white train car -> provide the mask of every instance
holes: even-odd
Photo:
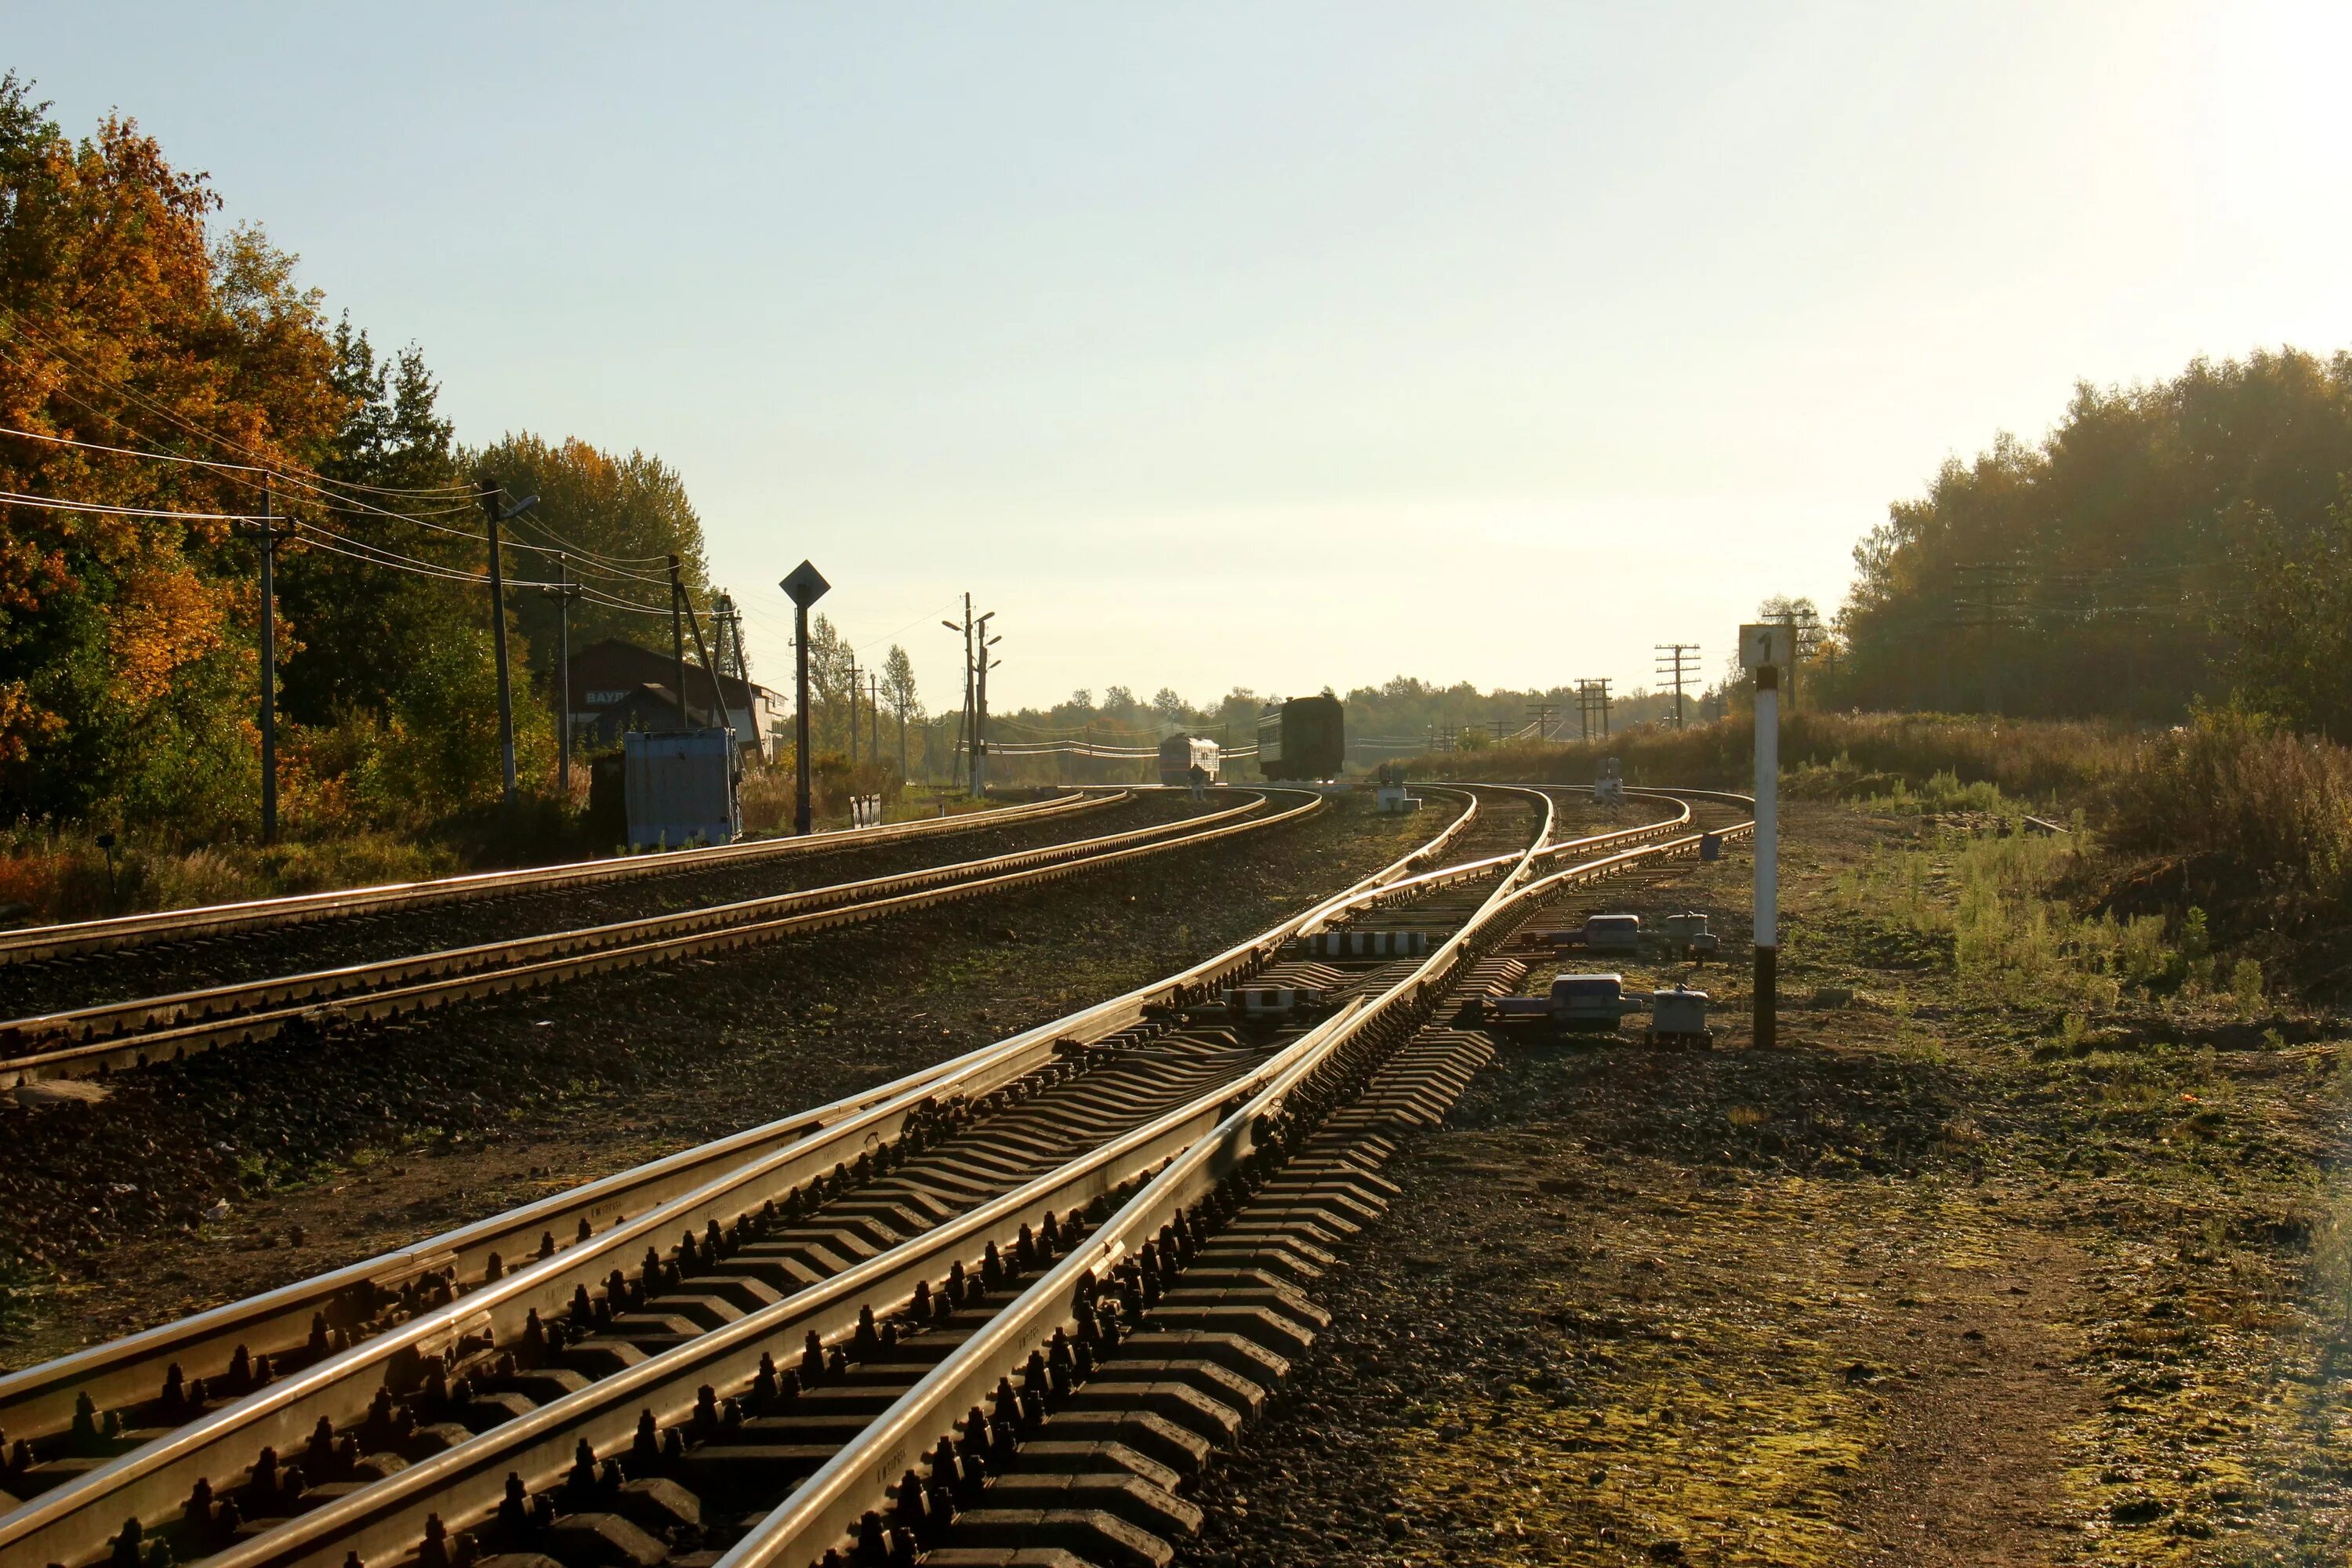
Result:
[[[1190,787],[1192,769],[1196,766],[1202,769],[1212,784],[1219,781],[1221,763],[1220,748],[1215,742],[1180,733],[1165,738],[1160,747],[1160,769],[1162,784],[1177,787]]]

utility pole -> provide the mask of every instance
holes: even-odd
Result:
[[[961,630],[964,643],[964,683],[963,704],[960,727],[963,755],[963,766],[968,792],[977,797],[980,789],[977,753],[974,748],[974,701],[973,627],[970,593],[963,595],[964,615],[961,628],[955,622],[943,620],[941,624],[951,632]]]
[[[496,668],[504,805],[509,810],[516,805],[517,772],[514,742],[499,525],[522,514],[539,502],[536,492],[503,509],[499,503],[500,488],[487,474],[478,479],[478,495],[485,510],[488,527],[488,579]]]
[[[559,791],[568,808],[571,794],[571,768],[573,740],[569,668],[569,615],[572,601],[580,596],[582,588],[569,579],[567,559],[559,553],[556,559],[559,581],[553,584],[541,584],[540,592],[559,601],[560,628],[559,651]]]
[[[870,734],[869,754],[876,768],[879,770],[882,759],[879,744],[878,709],[878,686],[877,677],[869,670],[867,677],[868,712]]]
[[[727,620],[730,601],[727,595],[722,592],[714,596],[711,613],[711,637],[719,661],[719,667],[723,672],[730,673]]]
[[[1593,739],[1597,721],[1600,737],[1605,739],[1609,731],[1608,679],[1583,678],[1578,681],[1580,734],[1587,741]]]
[[[667,558],[671,591],[670,613],[672,620],[676,698],[679,731],[693,729],[688,705],[683,620],[683,595],[679,557],[673,553]]]
[[[1685,727],[1684,691],[1686,673],[1696,673],[1697,667],[1696,657],[1700,645],[1671,643],[1655,646],[1659,675],[1671,679],[1675,695],[1675,721],[1677,731]]]
[[[1818,646],[1821,629],[1819,620],[1793,608],[1766,615],[1766,622],[1789,626],[1790,641],[1790,657],[1784,671],[1788,710],[1791,714],[1797,710],[1799,668],[1804,657]]]
[[[853,771],[857,763],[857,719],[858,673],[854,651],[848,655],[847,682],[848,710],[847,737],[848,761]]]
[[[795,680],[796,684],[795,740],[795,832],[803,837],[811,834],[813,826],[810,745],[808,648],[808,607],[829,590],[829,584],[806,559],[779,584],[795,606]]]
[[[277,669],[274,587],[274,560],[279,533],[276,525],[272,478],[264,475],[264,512],[260,526],[259,580],[260,610],[259,715],[261,743],[261,811],[263,844],[274,845],[278,838],[278,781],[276,731],[276,689]]]
[[[1534,726],[1536,737],[1539,742],[1549,739],[1554,719],[1558,711],[1557,705],[1548,702],[1528,703],[1527,710]]]
[[[1985,710],[1998,716],[2002,710],[2002,634],[2028,624],[2021,605],[2023,568],[2016,560],[1958,563],[1955,569],[1969,596],[1954,598],[1954,625],[1981,631],[1984,665],[1983,686]]]
[[[741,629],[741,616],[730,594],[720,593],[714,597],[712,617],[719,671],[740,681],[745,687],[747,717],[757,710],[751,695],[748,665]],[[766,761],[768,738],[757,732],[755,720],[750,743],[757,755]]]
[[[988,637],[988,625],[996,612],[983,614],[974,624],[977,646],[974,760],[975,785],[973,795],[974,799],[984,799],[987,786],[987,706],[986,690],[988,670],[1002,661],[991,659],[989,649],[1002,640],[1002,637]]]
[[[731,718],[718,669],[704,640],[700,625],[690,598],[685,592],[681,583],[678,592],[699,658],[711,688],[714,708],[713,727],[731,730]]]

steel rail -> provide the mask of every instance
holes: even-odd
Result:
[[[581,1441],[600,1451],[625,1445],[647,1410],[660,1426],[688,1414],[703,1385],[733,1387],[750,1381],[762,1353],[810,1331],[833,1343],[853,1332],[865,1308],[879,1317],[911,1301],[917,1289],[945,1275],[952,1263],[978,1264],[990,1244],[1009,1241],[1022,1227],[1111,1195],[1198,1143],[1239,1097],[1255,1099],[1266,1083],[1291,1081],[1298,1064],[1357,1016],[1359,1002],[1248,1073],[894,1249],[696,1339],[615,1373],[206,1558],[207,1568],[251,1568],[397,1552],[415,1541],[425,1511],[462,1520],[494,1510],[510,1473],[541,1486],[571,1468]],[[10,1518],[0,1521],[0,1551],[11,1546]],[[103,1535],[80,1546],[85,1552],[103,1544]]]
[[[915,1280],[945,1268],[946,1257],[931,1249],[957,1239],[947,1226],[809,1290],[502,1426],[469,1443],[303,1515],[212,1561],[222,1563],[286,1560],[337,1551],[370,1552],[422,1526],[415,1507],[429,1505],[433,1512],[463,1512],[489,1505],[503,1490],[509,1472],[541,1478],[569,1466],[584,1429],[618,1439],[634,1430],[636,1411],[649,1407],[674,1415],[690,1406],[694,1389],[712,1381],[740,1382],[749,1376],[761,1343],[802,1331],[806,1323],[778,1317],[797,1304],[831,1310],[828,1336],[849,1328],[855,1305],[872,1296],[886,1263],[909,1294]],[[266,1426],[254,1407],[257,1394],[231,1409],[248,1413],[240,1421],[226,1410],[209,1419],[219,1424],[218,1443],[202,1446],[194,1433],[181,1432],[142,1453],[170,1447],[176,1455],[157,1454],[141,1488],[161,1508],[204,1473],[209,1456],[225,1445],[251,1445],[280,1428],[284,1439],[298,1436],[316,1416],[309,1407],[289,1416],[281,1409]],[[1245,1076],[1203,1097],[1178,1117],[1164,1121],[1113,1144],[1113,1153],[1151,1140],[1146,1163],[1160,1163],[1198,1138],[1237,1095],[1267,1079],[1296,1077],[1285,1066],[1343,1030],[1360,1001]],[[1381,883],[1429,852],[1427,847],[1316,908],[1354,902],[1367,907],[1380,897]],[[1082,1181],[1110,1154],[1099,1150],[1040,1180],[1042,1184]],[[96,1529],[110,1528],[119,1493],[78,1510]],[[1279,927],[1255,944],[1260,958],[1278,952],[1285,934]],[[1553,816],[1550,801],[1536,795],[1541,813],[1538,844],[1549,834]],[[640,1223],[645,1230],[665,1230],[687,1216],[675,1213]],[[0,1548],[13,1543],[12,1521],[0,1521]],[[965,1250],[976,1258],[981,1237],[971,1231]],[[365,1377],[350,1380],[369,1393],[373,1385]],[[731,1354],[734,1362],[716,1366],[710,1358]],[[1461,821],[1439,838],[1449,841],[1464,825]],[[446,1325],[433,1325],[426,1331],[446,1335]],[[975,1218],[950,1222],[950,1226],[981,1223]],[[658,1388],[664,1397],[654,1403],[649,1390]]]
[[[1420,1009],[1441,995],[1478,939],[1525,908],[1568,886],[1697,847],[1704,834],[1639,846],[1565,868],[1520,887],[1509,877],[1452,937],[1381,998],[1320,1038],[1316,1052],[1299,1054],[1271,1083],[1177,1158],[1121,1208],[873,1421],[720,1558],[718,1568],[796,1568],[854,1542],[866,1515],[883,1506],[895,1480],[944,1436],[952,1439],[964,1411],[986,1404],[1002,1379],[1012,1376],[1058,1331],[1074,1332],[1077,1297],[1244,1165],[1278,1126],[1287,1100],[1353,1039],[1392,1014]],[[1602,844],[1646,830],[1638,828],[1595,836]],[[1522,858],[1530,863],[1544,850],[1539,845]]]
[[[1382,889],[1384,899],[1391,903],[1401,901],[1428,889],[1475,880],[1495,873],[1507,864],[1518,868],[1512,875],[1520,876],[1536,859],[1556,857],[1604,844],[1639,842],[1644,837],[1663,836],[1688,824],[1692,817],[1688,805],[1668,796],[1654,796],[1652,792],[1642,792],[1645,798],[1660,798],[1680,806],[1676,816],[1660,821],[1554,843],[1539,842],[1528,851],[1511,852],[1441,868],[1420,875],[1393,881]],[[1315,934],[1320,924],[1302,931],[1303,935]]]
[[[1282,1112],[1282,1101],[1350,1037],[1369,1029],[1409,989],[1416,1002],[1447,983],[1475,937],[1562,889],[1696,847],[1706,835],[1685,835],[1579,863],[1522,886],[1502,886],[1444,947],[1376,1005],[1353,1015],[1347,1030],[1329,1036],[1318,1060],[1301,1060],[1179,1158],[1045,1274],[923,1377],[720,1558],[717,1568],[795,1568],[856,1539],[866,1515],[882,1506],[895,1479],[943,1436],[954,1436],[961,1413],[984,1403],[1002,1378],[1013,1375],[1057,1332],[1077,1329],[1073,1304],[1082,1286],[1106,1279],[1109,1267],[1137,1250],[1249,1159]],[[1718,831],[1736,837],[1752,830],[1752,822]],[[1595,836],[1602,843],[1641,829]]]
[[[358,1419],[403,1354],[432,1356],[454,1346],[461,1335],[490,1332],[495,1320],[520,1330],[528,1300],[552,1320],[551,1309],[650,1240],[705,1216],[757,1207],[756,1194],[742,1189],[754,1175],[784,1176],[775,1166],[724,1181],[574,1249],[593,1256],[561,1270],[562,1254],[515,1281],[499,1280],[329,1362],[299,1371],[110,1462],[72,1484],[44,1494],[0,1521],[0,1558],[70,1562],[100,1549],[129,1513],[153,1515],[186,1497],[200,1479],[235,1474],[265,1445],[291,1455],[322,1417],[340,1426]],[[524,1447],[551,1427],[565,1436],[567,1462],[579,1423],[610,1416],[630,1424],[654,1388],[657,1413],[691,1405],[697,1387],[714,1379],[714,1362],[751,1344],[753,1360],[740,1370],[748,1379],[760,1345],[814,1326],[829,1335],[851,1326],[826,1313],[846,1299],[852,1317],[879,1271],[893,1279],[944,1271],[951,1258],[977,1265],[988,1242],[1010,1247],[1015,1229],[1001,1222],[1008,1212],[1034,1223],[1049,1197],[1056,1213],[1072,1201],[1071,1184],[1125,1157],[1118,1181],[1134,1173],[1133,1151],[1141,1144],[1164,1160],[1171,1130],[1192,1127],[1296,1056],[1297,1042],[1247,1072],[1024,1184],[855,1267],[480,1435],[467,1448],[490,1459],[464,1467],[495,1492]],[[429,1476],[373,1490],[372,1509],[396,1506]],[[436,1490],[435,1506],[446,1510],[454,1500]]]
[[[159,995],[119,1000],[0,1020],[0,1044],[56,1037],[76,1039],[101,1038],[291,1001],[326,1000],[346,991],[464,973],[512,961],[560,955],[922,888],[1166,837],[1255,812],[1266,803],[1255,795],[1243,804],[1208,816],[931,867],[579,928]]]
[[[1003,856],[632,921],[163,998],[151,998],[0,1024],[0,1038],[40,1035],[43,1025],[88,1029],[102,1019],[174,1018],[190,1010],[227,1010],[240,998],[293,999],[287,1004],[190,1024],[119,1033],[95,1042],[0,1058],[0,1088],[48,1078],[83,1076],[274,1037],[293,1024],[382,1018],[453,1002],[745,945],[792,932],[821,930],[1065,878],[1083,870],[1294,820],[1321,807],[1319,795],[1269,816],[1255,816],[1274,792],[1255,792],[1253,802],[1207,816]],[[403,986],[397,981],[419,973],[436,977]],[[811,905],[813,912],[776,915],[772,911]]]
[[[1477,796],[1465,794],[1465,810],[1429,840],[1307,910],[1176,973],[850,1097],[705,1143],[343,1268],[0,1377],[0,1427],[17,1436],[40,1436],[64,1430],[83,1394],[103,1411],[151,1398],[167,1363],[225,1365],[236,1346],[275,1357],[305,1342],[312,1318],[357,1286],[394,1287],[445,1268],[469,1280],[484,1274],[489,1258],[526,1258],[544,1234],[569,1238],[583,1222],[596,1230],[709,1184],[726,1173],[804,1146],[822,1164],[845,1160],[877,1142],[887,1107],[919,1104],[924,1098],[981,1097],[1048,1062],[1066,1041],[1086,1045],[1132,1027],[1156,1009],[1175,1006],[1259,968],[1307,921],[1408,874],[1413,867],[1437,858],[1471,828],[1478,814]]]
[[[29,928],[0,933],[0,967],[83,953],[308,923],[357,915],[386,913],[489,898],[563,890],[614,881],[688,874],[741,864],[974,831],[1097,809],[1132,797],[1121,789],[912,822],[641,856],[635,855],[517,870],[489,871],[412,882],[340,889]]]
[[[356,1416],[398,1355],[439,1351],[463,1333],[495,1332],[498,1322],[512,1327],[568,1296],[572,1287],[650,1237],[753,1207],[761,1194],[823,1169],[848,1136],[871,1142],[942,1086],[935,1079],[914,1084],[899,1100],[845,1120],[824,1138],[825,1151],[782,1148],[751,1169],[738,1167],[688,1195],[607,1234],[482,1288],[345,1353],[330,1365],[304,1370],[30,1502],[0,1523],[0,1550],[74,1553],[101,1544],[126,1506],[142,1516],[167,1510],[202,1474],[221,1472],[227,1449],[275,1440],[289,1445],[319,1419]],[[1155,989],[1172,1001],[1185,999],[1191,980],[1213,967],[1262,962],[1276,953],[1300,915]],[[1472,814],[1467,812],[1436,838],[1322,904],[1376,896],[1380,886],[1459,836]],[[1096,1024],[1117,1023],[1146,1003],[1142,991],[1087,1011]],[[1029,1067],[1001,1046],[994,1052],[998,1069]],[[1024,1037],[1030,1046],[1051,1045],[1051,1026]],[[1236,1091],[1229,1084],[1203,1101],[1222,1103]],[[503,1468],[490,1478],[502,1485]]]

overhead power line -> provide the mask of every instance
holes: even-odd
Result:
[[[25,494],[12,491],[0,491],[0,503],[35,507],[47,510],[88,512],[91,514],[191,521],[261,521],[263,514],[198,512],[166,509],[141,508]]]
[[[1,426],[0,436],[31,439],[66,447],[150,460],[196,467],[229,473],[234,482],[251,483],[235,477],[241,474],[260,474],[266,479],[283,479],[299,485],[300,479],[251,466],[121,447]],[[305,504],[322,505],[340,513],[393,519],[432,531],[487,546],[488,536],[479,531],[425,521],[448,512],[409,513],[394,511],[367,503],[340,504],[333,495],[319,491],[310,496]],[[667,580],[606,564],[608,558],[568,545],[548,546],[510,540],[507,547],[564,559],[589,574],[667,587]],[[208,514],[185,511],[126,508],[109,503],[79,502],[70,509],[118,515],[169,516],[196,521],[231,519],[244,521],[260,514]],[[471,512],[471,502],[448,510]],[[364,543],[346,538],[346,543]],[[552,530],[541,530],[552,538]]]
[[[0,319],[0,329],[21,340],[26,341],[92,382],[104,385],[194,437],[246,458],[260,458],[266,454],[198,426],[125,384],[104,375],[41,334],[26,326],[19,318]],[[327,483],[374,494],[444,498],[467,494],[466,487],[457,485],[411,489],[373,486],[354,481],[332,481],[316,474],[298,475],[269,468],[253,468],[292,482]]]

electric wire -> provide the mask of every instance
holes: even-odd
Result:
[[[524,522],[561,547],[615,567],[637,565],[667,565],[670,556],[667,553],[642,557],[609,556],[577,544],[533,514],[525,514],[517,521]]]
[[[257,522],[265,521],[262,514],[196,512],[163,509],[143,508],[75,500],[64,498],[44,497],[11,491],[0,491],[0,504],[28,506],[47,510],[155,520],[198,521]]]
[[[30,342],[89,380],[111,388],[124,397],[192,436],[219,447],[251,458],[265,456],[260,451],[197,426],[125,384],[108,377],[24,324],[19,317],[0,318],[0,329]],[[449,486],[415,489],[371,486],[355,481],[324,481],[378,494],[437,498],[467,493],[466,487]],[[256,469],[291,479],[295,477],[272,469]]]
[[[33,439],[68,447],[169,463],[184,464],[229,473],[233,481],[253,489],[251,481],[234,478],[238,473],[262,473],[268,478],[287,478],[269,470],[179,455],[121,447],[0,426],[0,435]],[[339,505],[331,495],[315,494],[303,498],[303,506],[324,504],[333,510],[352,515],[389,517],[434,531],[488,546],[488,533],[425,521],[425,517],[392,511],[368,504]],[[169,517],[194,521],[258,521],[261,514],[213,514],[172,510],[125,508],[112,503],[76,502],[52,510],[75,510],[115,515],[141,515],[158,518]],[[667,587],[667,580],[601,566],[595,560],[578,563],[582,571],[619,580],[633,580]],[[501,545],[572,561],[570,552],[508,539]],[[424,515],[427,517],[472,510],[470,504]],[[130,427],[95,409],[90,410],[124,428]],[[478,574],[471,580],[487,581],[487,576]],[[18,498],[30,505],[33,498]],[[366,547],[382,551],[384,547],[370,545]],[[655,608],[646,613],[667,613]],[[644,608],[630,604],[621,607]],[[361,543],[346,538],[346,543]]]
[[[266,479],[277,479],[307,492],[302,502],[350,514],[387,518],[435,531],[488,545],[488,533],[431,521],[427,518],[471,512],[473,502],[421,513],[397,511],[326,490],[300,476],[254,466],[89,442],[71,437],[0,426],[1,434],[150,460],[194,466],[224,473],[231,481],[254,489],[254,481],[238,475],[259,474]],[[667,561],[667,557],[610,558],[571,543],[545,524],[533,524],[539,532],[562,542],[551,546],[514,540],[502,541],[502,545],[540,554],[582,557],[582,569],[620,580],[634,580],[666,587],[668,581],[629,572],[614,562],[649,560]],[[124,421],[59,387],[58,394],[108,423],[134,436],[141,434]],[[164,409],[157,412],[203,437]],[[383,487],[360,487],[388,493]]]

